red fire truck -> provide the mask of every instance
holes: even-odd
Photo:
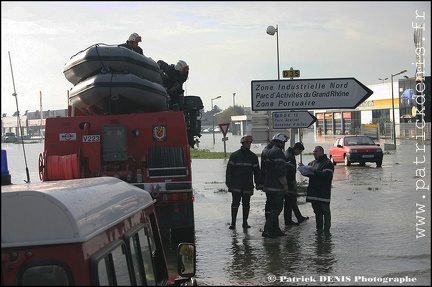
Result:
[[[184,111],[170,111],[142,113],[104,115],[85,115],[70,105],[68,117],[47,118],[46,124],[44,152],[39,155],[39,173],[41,181],[65,180],[106,176],[115,177],[148,191],[156,201],[156,210],[161,234],[164,241],[168,240],[172,242],[194,242],[195,236],[192,179],[190,152],[190,146],[194,145],[196,136],[200,134],[200,111],[203,107],[200,97],[196,96],[185,96]]]

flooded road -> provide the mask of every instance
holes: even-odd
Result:
[[[339,164],[335,166],[331,203],[332,221],[331,236],[325,236],[315,232],[315,217],[310,203],[305,203],[305,197],[299,197],[299,207],[303,215],[311,218],[300,226],[281,227],[289,236],[272,239],[260,236],[265,223],[264,211],[265,193],[258,191],[252,196],[249,223],[253,228],[244,230],[240,228],[234,231],[229,229],[231,194],[226,192],[225,179],[226,160],[192,160],[195,197],[196,239],[198,253],[197,272],[198,283],[205,285],[299,285],[430,285],[431,266],[430,189],[416,190],[417,186],[430,186],[430,142],[426,146],[426,152],[416,152],[416,141],[399,141],[396,150],[385,152],[382,168],[376,168],[375,164],[368,163],[365,167],[354,165],[348,167]],[[302,157],[304,164],[314,159],[311,153],[315,145],[322,145],[327,153],[333,140],[320,138],[317,142],[311,135],[305,135],[303,142],[306,148]],[[232,152],[240,147],[239,138],[230,136],[231,144],[227,151]],[[427,175],[422,178],[415,173],[418,168],[426,170]],[[259,154],[264,146],[254,145],[251,149]],[[213,149],[223,152],[223,143]],[[426,158],[425,164],[415,164],[416,159],[421,161]],[[199,146],[209,146],[204,138]],[[297,176],[300,181],[305,179],[298,172]],[[236,220],[241,220],[241,214]]]
[[[304,216],[310,216],[309,220],[299,226],[282,227],[288,236],[273,239],[260,236],[265,222],[264,213],[265,193],[256,190],[251,199],[251,207],[249,219],[250,229],[229,230],[231,194],[226,192],[225,177],[226,159],[215,160],[193,159],[192,163],[195,204],[197,259],[197,279],[199,285],[223,285],[227,286],[278,285],[375,285],[403,286],[408,285],[429,286],[431,282],[430,174],[431,168],[430,160],[431,150],[430,142],[426,142],[425,151],[416,150],[416,142],[412,140],[398,141],[397,150],[385,151],[382,168],[376,168],[374,164],[347,167],[339,164],[335,167],[331,199],[332,226],[330,235],[317,234],[315,230],[315,218],[310,204],[305,202],[305,197],[299,197],[299,208]],[[2,149],[6,149],[13,183],[22,183],[26,177],[21,145],[2,144]],[[43,149],[43,145],[38,143],[25,146],[31,181],[39,181],[37,173],[37,156]],[[315,145],[322,145],[327,153],[332,141],[328,139],[315,139],[310,135],[306,135],[303,141],[306,148],[302,160],[305,164],[313,159],[311,152]],[[217,144],[213,146],[211,133],[202,136],[199,149],[207,149],[213,151],[224,151],[220,133],[216,136]],[[239,136],[230,136],[227,146],[227,152],[232,152],[240,147]],[[165,252],[174,271],[175,261],[173,247]],[[252,151],[260,153],[264,146],[253,144]],[[299,181],[306,179],[298,174]],[[424,170],[426,174],[422,176],[420,170]],[[241,213],[236,220],[241,220]],[[420,164],[424,156],[425,162]]]

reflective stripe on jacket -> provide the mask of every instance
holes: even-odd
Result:
[[[285,156],[282,150],[282,145],[279,143],[277,141],[269,151],[267,155],[266,165],[266,169],[267,173],[264,184],[264,191],[267,193],[284,193],[284,189],[282,184],[278,178],[286,178],[286,165]]]
[[[263,150],[261,154],[261,183],[264,184],[267,171],[266,170],[266,162],[268,159],[267,160],[269,150],[271,149],[273,145],[270,143],[269,142]]]
[[[325,154],[324,155],[308,164],[316,169],[313,175],[308,176],[309,178],[309,183],[307,189],[307,194],[306,201],[309,202],[315,201],[324,202],[330,203],[332,178],[333,180],[334,167],[333,163],[329,160]]]
[[[243,191],[244,194],[248,194],[253,195],[254,189],[254,183],[259,186],[260,182],[260,169],[257,155],[248,149],[241,147],[240,149],[231,154],[227,165],[226,172],[226,183],[229,192],[239,192]]]

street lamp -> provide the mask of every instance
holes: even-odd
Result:
[[[267,33],[268,34],[272,36],[275,34],[276,34],[277,42],[277,62],[278,76],[278,80],[280,80],[280,73],[279,56],[279,49],[278,32],[278,25],[276,25],[276,29],[274,26],[268,26],[266,31]]]
[[[268,34],[272,36],[275,34],[276,34],[277,44],[277,70],[278,80],[280,80],[280,73],[279,54],[279,45],[278,36],[279,34],[278,25],[276,25],[276,29],[274,26],[268,26],[266,32]],[[268,123],[269,127],[268,132],[268,138],[270,141],[271,135],[270,135],[271,119],[271,112],[269,111],[267,111],[268,119]]]
[[[236,93],[233,93],[233,116],[235,116],[235,97]],[[234,122],[234,118],[233,120],[232,125],[232,134],[236,133]]]
[[[384,81],[388,79],[387,77],[383,79],[381,78],[377,79],[380,80],[381,80],[383,85],[384,83]]]
[[[213,144],[215,144],[215,133],[214,128],[215,130],[214,115],[213,111],[214,109],[213,104],[213,100],[215,100],[221,98],[221,96],[219,96],[211,99],[212,115],[212,124],[213,130],[212,128],[213,138]]]
[[[407,72],[407,70],[404,70],[400,72],[395,74],[391,74],[391,86],[392,104],[392,108],[393,126],[393,141],[394,147],[396,150],[396,130],[395,115],[394,100],[393,81],[393,77],[401,74]]]
[[[236,93],[233,93],[233,116],[235,116],[235,97]]]

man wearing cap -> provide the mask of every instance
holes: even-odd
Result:
[[[286,177],[286,165],[285,156],[283,150],[288,137],[282,133],[278,133],[273,136],[272,141],[274,143],[272,148],[268,151],[265,166],[267,174],[266,175],[263,189],[267,196],[266,208],[268,213],[262,235],[264,237],[271,238],[275,238],[278,236],[282,236],[287,235],[280,229],[278,216],[283,211],[284,196],[288,191],[288,185]]]
[[[138,46],[138,43],[142,41],[140,36],[136,33],[132,33],[129,37],[129,39],[124,44],[120,44],[119,47],[124,47],[134,51],[142,55],[143,55],[143,51],[141,47]]]
[[[157,62],[161,70],[162,77],[164,84],[166,90],[171,99],[170,108],[172,110],[183,110],[184,104],[184,96],[183,83],[188,79],[189,69],[189,65],[185,61],[181,60],[178,61],[177,64],[168,64],[162,60],[157,61]]]
[[[232,193],[231,214],[231,224],[228,229],[236,229],[236,220],[240,202],[242,202],[243,220],[242,228],[251,228],[247,221],[248,219],[250,208],[250,200],[254,190],[254,181],[257,186],[261,185],[260,178],[260,170],[258,158],[256,154],[250,150],[253,139],[251,135],[245,135],[240,139],[241,146],[238,150],[232,153],[229,159],[226,170],[226,184],[228,188],[228,191]]]
[[[261,153],[261,186],[258,186],[260,187],[256,189],[259,189],[263,190],[263,184],[264,184],[267,172],[266,166],[267,158],[269,150],[273,147],[274,143],[274,141],[273,140],[269,140],[268,143]],[[267,219],[270,212],[269,207],[269,202],[268,198],[266,199],[265,208],[265,218]],[[266,192],[266,197],[267,197],[267,193]]]

